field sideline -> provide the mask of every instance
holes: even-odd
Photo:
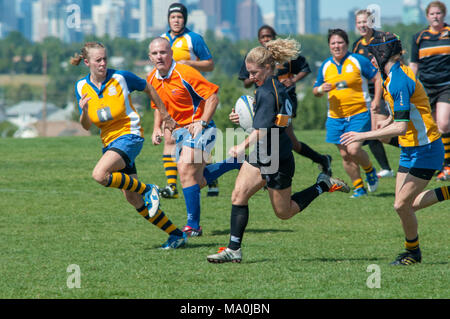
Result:
[[[285,222],[275,217],[267,193],[259,191],[250,202],[250,217],[243,245],[243,262],[239,264],[209,264],[205,257],[228,243],[231,193],[237,172],[231,172],[219,179],[220,195],[216,198],[206,198],[206,189],[202,191],[202,222],[204,236],[190,240],[186,248],[172,251],[162,251],[157,248],[167,239],[167,235],[143,219],[125,200],[118,190],[106,189],[92,181],[91,171],[101,154],[100,137],[83,137],[20,139],[0,139],[0,241],[2,256],[0,263],[0,299],[77,298],[224,299],[317,299],[450,298],[450,280],[449,215],[449,202],[440,203],[418,213],[423,263],[409,267],[392,267],[388,265],[403,248],[403,235],[398,217],[393,209],[394,179],[383,179],[377,192],[364,199],[349,199],[348,193],[323,194],[302,213]],[[162,147],[152,146],[148,132],[145,145],[137,161],[138,173],[142,182],[166,185],[161,161]],[[300,139],[319,151],[333,155],[333,173],[348,182],[336,148],[324,142],[324,131],[296,132]],[[317,165],[295,154],[297,168],[292,189],[299,190],[314,183],[318,173]],[[162,210],[181,228],[187,219],[182,194],[178,200],[162,200]],[[69,288],[70,264],[80,268],[80,288]],[[379,266],[380,288],[369,288],[370,264]],[[392,168],[397,169],[399,149],[385,145]],[[438,187],[440,183],[432,181],[427,188]]]

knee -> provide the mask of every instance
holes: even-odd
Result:
[[[275,212],[276,217],[282,220],[286,220],[291,218],[293,216],[290,212],[286,210],[274,209],[274,214]]]
[[[438,120],[437,123],[439,132],[442,134],[450,133],[450,121],[447,119],[443,120]]]
[[[405,213],[409,211],[409,205],[407,205],[407,203],[403,201],[398,200],[394,202],[394,208],[398,215],[401,216],[405,215]]]
[[[248,195],[244,189],[240,189],[239,187],[235,187],[232,192],[231,199],[231,201],[233,205],[247,205],[248,203]]]
[[[110,176],[110,173],[102,170],[96,169],[94,169],[92,173],[92,177],[95,181],[104,186],[105,186],[108,184]]]

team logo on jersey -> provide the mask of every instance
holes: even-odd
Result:
[[[97,115],[99,119],[100,122],[105,122],[113,119],[111,112],[110,107],[107,106],[98,110],[97,111]]]
[[[336,89],[339,90],[345,89],[348,88],[348,85],[346,81],[343,81],[336,83]]]
[[[117,90],[115,86],[111,85],[110,87],[109,85],[108,94],[109,96],[113,96],[117,94]]]
[[[352,65],[348,64],[350,65],[347,65],[345,72],[350,73],[354,72],[353,71],[353,69]]]
[[[182,41],[178,41],[176,45],[174,46],[177,48],[181,48],[183,44]]]

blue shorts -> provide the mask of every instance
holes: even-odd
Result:
[[[360,113],[353,116],[348,117],[344,118],[334,118],[328,117],[326,123],[326,142],[334,144],[340,144],[340,136],[344,133],[352,131],[357,132],[365,132],[371,130],[371,123],[370,112],[366,111],[367,112]]]
[[[192,136],[189,131],[185,128],[181,128],[177,129],[172,133],[173,137],[176,141],[176,161],[178,161],[180,155],[183,147],[184,146],[195,149],[199,149],[209,154],[211,154],[213,148],[215,144],[217,128],[212,120],[207,127],[203,129],[201,133],[196,136],[196,138],[192,138]]]
[[[137,135],[132,134],[128,134],[119,137],[111,142],[110,144],[102,149],[103,155],[107,150],[112,150],[120,154],[124,160],[126,164],[127,168],[133,167],[136,158],[139,154],[143,146],[144,138]]]
[[[443,167],[444,153],[444,147],[441,138],[429,144],[421,146],[409,147],[401,147],[399,166],[402,166],[410,169],[413,168],[419,168],[426,169],[439,170]]]

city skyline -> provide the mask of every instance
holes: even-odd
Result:
[[[346,0],[342,1],[328,0],[320,0],[320,13],[321,19],[344,19],[348,16],[348,11],[354,8],[361,8],[366,7],[371,4],[379,4],[381,11],[381,15],[385,17],[390,17],[401,16],[403,0]],[[274,0],[257,0],[257,1],[261,8],[263,15],[274,13]],[[421,2],[424,7],[433,0],[422,0]],[[450,6],[450,0],[441,0],[449,9]]]

